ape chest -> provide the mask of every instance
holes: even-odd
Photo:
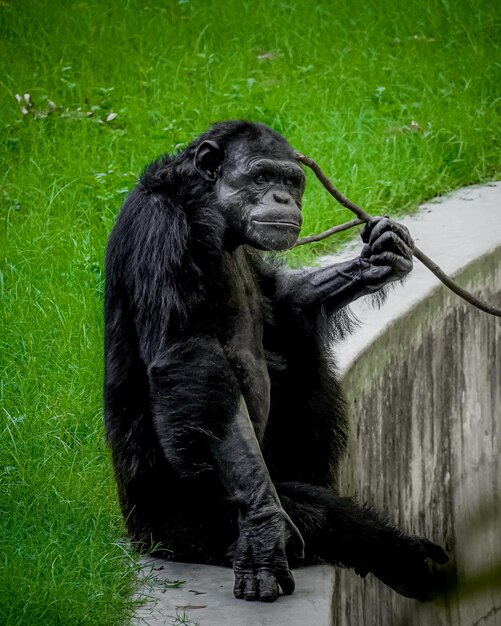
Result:
[[[258,286],[248,267],[246,259],[238,256],[233,261],[227,301],[224,305],[226,309],[227,328],[225,330],[225,351],[240,385],[249,413],[259,438],[263,433],[268,418],[270,399],[270,383],[263,344],[263,309],[262,296]]]

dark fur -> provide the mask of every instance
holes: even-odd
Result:
[[[243,122],[229,122],[216,125],[177,156],[165,156],[149,167],[125,203],[112,234],[107,252],[105,421],[123,512],[131,539],[142,548],[154,547],[169,559],[215,564],[228,564],[228,552],[238,533],[236,510],[223,489],[207,451],[207,441],[218,437],[246,383],[237,365],[225,369],[217,357],[230,327],[232,283],[228,260],[232,252],[224,249],[224,224],[211,185],[192,167],[196,147],[205,139],[215,140],[224,149],[234,141],[260,141],[263,136],[263,127]],[[271,409],[262,449],[271,476],[285,508],[305,539],[307,564],[325,561],[374,572],[392,586],[400,585],[401,569],[421,571],[427,543],[401,533],[370,509],[333,494],[335,473],[347,439],[345,402],[327,346],[334,335],[343,333],[350,327],[345,309],[328,320],[323,307],[304,308],[295,301],[294,294],[282,290],[284,269],[247,246],[245,251],[248,276],[260,293],[260,307],[265,320],[264,339],[271,385]],[[284,140],[267,129],[274,141]],[[161,418],[168,413],[168,427]]]

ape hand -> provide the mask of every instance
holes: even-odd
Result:
[[[285,595],[293,594],[295,587],[295,581],[289,567],[286,553],[293,553],[299,560],[304,558],[304,542],[298,530],[289,517],[283,510],[279,510],[264,521],[260,520],[256,523],[252,518],[247,520],[242,516],[240,520],[240,535],[237,543],[233,568],[235,576],[234,594],[236,598],[248,600],[259,600],[263,602],[272,602],[277,599],[280,587]]]
[[[413,256],[414,242],[407,228],[387,217],[375,217],[369,221],[362,231],[361,236],[365,245],[360,256],[360,263],[365,287],[371,291],[376,291],[388,283],[402,278],[410,272],[413,266]]]

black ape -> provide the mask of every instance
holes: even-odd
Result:
[[[425,597],[430,583],[426,558],[442,563],[448,558],[440,547],[423,538],[403,534],[373,511],[335,493],[331,485],[346,441],[345,403],[326,348],[331,338],[349,329],[344,305],[406,275],[412,267],[412,240],[405,228],[386,218],[375,218],[363,231],[365,246],[362,257],[327,268],[293,271],[264,260],[258,250],[282,250],[294,245],[302,223],[301,202],[306,180],[293,150],[283,137],[261,124],[227,122],[216,125],[175,157],[167,156],[150,166],[125,203],[112,234],[107,252],[105,417],[108,440],[111,447],[122,509],[131,538],[141,547],[154,547],[170,559],[215,564],[234,563],[236,598],[276,600],[279,585],[287,595],[295,590],[289,564],[328,562],[354,568],[362,575],[371,572],[401,593],[414,597]]]

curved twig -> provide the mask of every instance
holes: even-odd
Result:
[[[413,255],[420,261],[446,286],[457,295],[479,309],[489,314],[496,316],[501,317],[501,309],[487,303],[481,300],[460,286],[452,279],[431,259],[418,248],[414,247]],[[370,220],[372,216],[341,193],[324,173],[316,162],[312,159],[298,152],[297,157],[299,161],[311,169],[329,193],[342,205],[354,213],[361,221],[366,222]],[[320,234],[327,236],[324,232]],[[313,241],[320,239],[310,239]]]
[[[295,247],[306,244],[320,241],[332,235],[343,231],[359,225],[364,223],[364,220],[358,219],[336,226],[332,227],[318,234],[309,236],[302,238],[298,239],[293,247]]]

